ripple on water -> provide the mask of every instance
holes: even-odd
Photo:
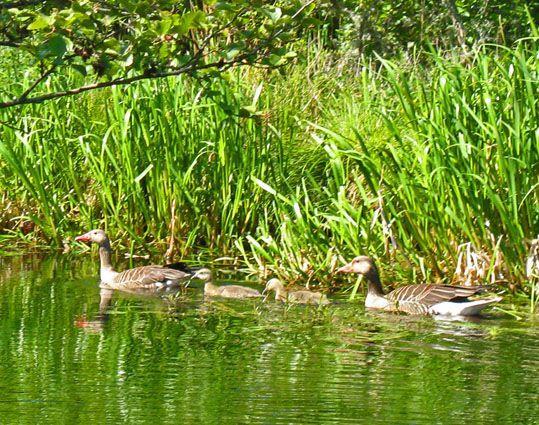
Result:
[[[76,266],[83,278],[72,279],[72,260],[48,259],[21,266],[4,267],[0,285],[0,423],[258,423],[262,424],[317,423],[450,423],[471,422],[480,418],[482,423],[528,423],[539,416],[537,399],[539,346],[536,325],[495,315],[479,322],[447,321],[365,312],[358,306],[340,302],[328,308],[287,307],[274,303],[223,301],[204,302],[198,287],[181,296],[153,297],[113,293],[108,307],[99,314],[100,292],[93,276],[95,264],[84,261]]]

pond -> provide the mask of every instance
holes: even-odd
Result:
[[[519,321],[496,311],[477,321],[449,321],[365,312],[360,303],[337,302],[326,308],[277,305],[273,302],[216,300],[204,301],[200,285],[181,295],[145,296],[118,293],[102,294],[98,286],[97,263],[88,257],[80,258],[0,258],[0,424],[143,423],[153,424],[246,423],[252,424],[361,423],[534,423],[539,416],[539,325],[530,319]]]

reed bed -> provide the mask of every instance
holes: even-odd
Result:
[[[0,112],[0,144],[0,188],[5,234],[59,246],[71,246],[70,236],[86,228],[104,226],[126,249],[178,257],[205,255],[236,258],[253,273],[327,285],[336,283],[332,271],[346,259],[358,254],[372,255],[414,280],[485,281],[527,288],[524,282],[525,240],[539,231],[538,57],[536,37],[520,41],[513,49],[486,45],[464,60],[431,53],[428,67],[379,60],[361,63],[352,72],[325,54],[311,54],[306,62],[292,67],[284,77],[257,70],[233,70],[214,82],[181,78],[147,82]],[[35,224],[28,233],[19,229],[26,221]]]

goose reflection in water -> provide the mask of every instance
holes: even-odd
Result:
[[[100,287],[100,300],[98,312],[92,320],[87,320],[87,316],[83,315],[76,319],[74,323],[76,327],[81,328],[90,333],[97,333],[102,331],[110,315],[110,307],[114,293],[125,294],[133,296],[139,299],[156,300],[164,305],[178,299],[180,295],[184,293],[186,289],[178,288],[165,290],[161,289],[145,289],[116,291],[105,287]]]
[[[87,320],[85,316],[81,316],[75,320],[75,326],[83,329],[88,332],[93,333],[98,333],[102,331],[107,320],[109,315],[108,312],[108,308],[112,300],[113,290],[106,288],[101,288],[100,293],[100,298],[99,309],[98,313],[93,320]]]

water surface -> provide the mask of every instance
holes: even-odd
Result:
[[[199,286],[182,295],[145,296],[119,293],[99,294],[96,263],[88,258],[28,258],[0,259],[0,424],[67,423],[169,423],[173,424],[226,423],[272,424],[307,423],[536,423],[539,416],[539,340],[537,323],[530,319],[519,321],[497,312],[477,322],[446,321],[365,312],[360,304],[337,303],[327,308],[283,307],[272,302],[204,300]]]

